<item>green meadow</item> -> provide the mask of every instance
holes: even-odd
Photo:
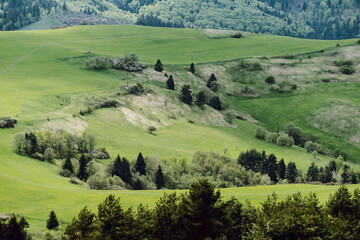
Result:
[[[135,207],[141,203],[151,206],[167,191],[102,191],[88,190],[86,186],[70,184],[68,179],[58,175],[59,166],[18,155],[12,147],[12,140],[15,133],[31,130],[52,130],[61,128],[77,134],[86,131],[96,136],[98,147],[106,147],[113,159],[118,153],[132,160],[141,151],[145,156],[154,155],[164,159],[176,157],[190,159],[197,150],[222,152],[227,148],[227,155],[235,159],[241,151],[253,148],[275,154],[279,159],[284,158],[286,162],[293,161],[304,172],[312,161],[323,166],[332,158],[320,155],[315,158],[300,147],[284,148],[253,137],[257,125],[249,121],[234,120],[232,125],[214,121],[219,115],[208,107],[202,110],[194,106],[188,107],[178,103],[177,94],[164,90],[164,76],[148,71],[143,74],[133,74],[110,70],[96,72],[85,69],[83,64],[86,54],[92,53],[112,57],[122,56],[127,53],[134,53],[151,68],[157,59],[161,59],[166,69],[174,74],[180,82],[188,82],[197,87],[202,80],[186,74],[185,69],[192,61],[198,66],[224,65],[234,59],[295,54],[302,54],[334,49],[337,43],[346,46],[355,44],[355,39],[336,41],[309,40],[286,37],[246,34],[246,38],[236,39],[225,37],[209,37],[200,30],[144,27],[140,26],[119,25],[115,26],[77,26],[55,30],[0,32],[0,116],[15,116],[19,122],[14,129],[0,129],[0,212],[15,212],[28,218],[32,231],[43,231],[50,210],[54,210],[62,221],[61,230],[83,206],[87,205],[93,210],[110,192],[119,196],[124,207]],[[327,85],[315,85],[298,93],[281,95],[271,94],[258,98],[246,99],[226,96],[227,103],[236,110],[244,110],[262,125],[275,131],[278,124],[283,125],[292,120],[307,132],[314,131],[332,145],[345,148],[351,156],[351,167],[358,169],[359,149],[311,126],[306,120],[308,115],[327,103],[341,99],[360,105],[357,95],[360,84],[353,82]],[[320,200],[325,201],[339,186],[304,185],[279,185],[221,189],[224,199],[234,196],[242,201],[248,199],[257,205],[275,191],[282,200],[289,194],[299,191],[303,193],[316,192]],[[143,81],[145,86],[152,89],[152,93],[145,97],[119,98],[122,102],[122,109],[100,109],[87,116],[79,116],[79,112],[89,102],[98,98],[117,95],[123,85]],[[158,129],[153,136],[145,131],[147,124],[155,124]],[[166,98],[173,108],[173,112],[165,110],[162,100]],[[360,185],[350,185],[351,190]],[[105,164],[107,160],[97,161]]]

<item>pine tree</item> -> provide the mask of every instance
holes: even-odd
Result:
[[[86,168],[87,163],[88,163],[84,154],[82,154],[79,160],[79,171],[77,177],[81,180],[86,181],[88,177],[88,174]]]
[[[62,169],[67,170],[72,173],[74,173],[73,166],[71,161],[70,158],[67,158],[62,168]]]
[[[114,162],[113,169],[113,173],[111,174],[118,176],[119,178],[121,174],[120,173],[121,166],[122,164],[122,160],[120,156],[118,155]]]
[[[22,229],[29,228],[29,224],[25,218],[23,217],[22,216],[19,222],[19,224]]]
[[[275,155],[274,154],[270,154],[268,158],[267,157],[268,162],[267,167],[267,173],[270,178],[270,180],[276,183],[278,181],[277,178],[277,173],[276,175],[277,167],[277,159]]]
[[[167,88],[171,90],[174,90],[175,88],[175,86],[174,81],[172,76],[171,74],[167,81]]]
[[[342,180],[342,184],[348,183],[350,180],[350,171],[349,173],[350,168],[349,166],[345,164],[343,168],[343,173],[341,174]]]
[[[16,216],[13,215],[9,220],[5,229],[5,233],[4,231],[5,238],[3,239],[16,240],[24,240],[26,239],[25,234],[19,223],[17,221]]]
[[[136,171],[139,172],[140,175],[146,175],[146,165],[142,154],[141,151],[138,155],[137,160],[135,166]]]
[[[320,181],[323,183],[327,183],[331,182],[332,178],[332,172],[330,170],[329,166],[325,166],[324,170],[321,176],[320,177]]]
[[[51,211],[49,217],[49,219],[47,221],[47,225],[46,225],[48,229],[53,229],[59,226],[59,223],[57,219],[56,215],[54,211]]]
[[[126,183],[131,184],[132,176],[130,169],[130,165],[128,160],[126,158],[122,158],[122,160],[120,168],[120,175],[119,177]]]
[[[214,73],[212,73],[207,82],[207,87],[210,88],[212,82],[213,82],[217,81],[217,79]]]
[[[318,181],[319,177],[319,170],[317,166],[316,166],[314,162],[312,162],[308,169],[307,174],[307,181],[309,182]]]
[[[331,160],[329,163],[329,168],[331,172],[335,172],[337,170],[337,166],[335,160]]]
[[[298,175],[298,171],[296,167],[296,164],[293,162],[289,162],[287,168],[286,177],[289,183],[294,183]]]
[[[158,72],[162,72],[163,70],[163,66],[160,59],[158,59],[155,65],[154,70]]]
[[[286,166],[284,162],[284,159],[281,159],[278,164],[277,171],[279,179],[285,179],[286,170]]]
[[[195,68],[194,63],[191,63],[190,68],[190,72],[194,74],[195,72]]]
[[[165,187],[165,183],[163,174],[160,164],[159,167],[155,174],[155,183],[157,187],[157,189],[161,189],[161,188]]]
[[[214,96],[213,99],[212,97],[209,103],[210,106],[217,110],[221,111],[222,109],[222,104],[218,96]]]
[[[189,85],[184,85],[181,90],[181,95],[180,97],[181,101],[185,103],[190,105],[191,103],[192,105],[192,100],[191,89]]]
[[[204,105],[206,102],[206,97],[204,91],[201,91],[196,94],[195,104],[200,107],[204,106]]]

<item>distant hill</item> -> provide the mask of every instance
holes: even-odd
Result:
[[[49,0],[30,1],[26,0],[0,0],[0,30],[12,30],[20,28],[33,22],[39,20],[40,16],[48,16],[53,17],[60,12],[69,12],[82,13],[82,18],[102,18],[102,21],[85,20],[84,22],[76,20],[73,24],[95,24],[124,23],[151,26],[186,28],[201,28],[228,29],[305,38],[322,39],[342,39],[359,37],[360,13],[360,0],[354,0],[250,0],[167,0],[163,1],[153,0],[106,0],[102,1],[94,0],[60,0],[56,2]],[[116,22],[107,21],[103,19],[112,19]],[[63,17],[64,21],[69,18]]]

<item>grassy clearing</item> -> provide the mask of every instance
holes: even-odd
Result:
[[[24,27],[19,30],[45,30],[62,26],[64,24],[56,20],[47,18],[43,18],[38,21]]]

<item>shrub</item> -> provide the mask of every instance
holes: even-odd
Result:
[[[47,147],[44,153],[44,160],[51,162],[56,157],[55,150],[52,148],[48,147],[48,149]]]
[[[237,32],[239,33],[236,33],[230,36],[233,38],[244,38],[244,37],[241,32]]]
[[[259,139],[265,139],[267,134],[267,132],[265,128],[260,126],[258,126],[255,132],[255,137]]]
[[[153,134],[153,132],[155,132],[157,130],[156,127],[152,126],[149,126],[147,130],[149,132],[147,133]]]
[[[351,66],[353,65],[353,61],[349,60],[341,60],[339,61],[334,61],[334,65],[337,66],[341,66],[339,67],[344,66]]]
[[[17,120],[14,118],[7,117],[3,117],[0,121],[0,128],[14,128],[16,123],[17,123]]]
[[[103,56],[97,56],[85,61],[85,67],[92,70],[102,70],[107,69],[110,65],[109,59],[107,57]]]
[[[110,155],[105,148],[102,148],[98,149],[91,151],[90,155],[94,158],[99,159],[106,159],[110,158]]]
[[[275,78],[272,76],[268,76],[265,80],[266,83],[270,84],[274,84],[275,82]]]
[[[287,134],[281,134],[277,139],[277,144],[283,146],[290,147],[294,144],[294,140],[291,136],[290,138]]]
[[[125,86],[125,89],[128,94],[136,95],[140,95],[144,93],[145,91],[143,84],[139,83],[135,83],[137,84],[133,84],[131,85]]]
[[[103,175],[99,174],[96,174],[92,176],[87,180],[87,183],[90,188],[91,189],[102,190],[106,190],[110,189],[110,185],[108,179],[106,179]]]
[[[266,135],[266,139],[268,142],[276,144],[277,142],[278,134],[274,132],[270,132]]]
[[[325,153],[324,152],[323,146],[321,144],[312,142],[313,141],[307,141],[304,146],[307,151],[307,152],[311,152],[316,151],[321,154]]]
[[[246,62],[243,61],[239,63],[239,68],[242,69],[249,71],[258,71],[262,70],[262,66],[257,62],[254,63]]]
[[[110,60],[111,64],[111,67],[115,69],[128,71],[129,72],[137,72],[142,71],[142,69],[146,68],[146,64],[138,62],[138,58],[136,54],[135,53],[131,53],[130,55],[123,57],[118,58],[114,58]]]
[[[340,70],[343,74],[350,75],[354,73],[355,73],[355,69],[351,66],[342,66]]]
[[[67,177],[67,178],[75,176],[68,170],[66,169],[62,169],[58,172],[60,176]]]
[[[225,121],[229,123],[230,124],[234,123],[233,122],[234,117],[235,119],[235,114],[231,111],[227,111],[224,113],[224,117]]]

